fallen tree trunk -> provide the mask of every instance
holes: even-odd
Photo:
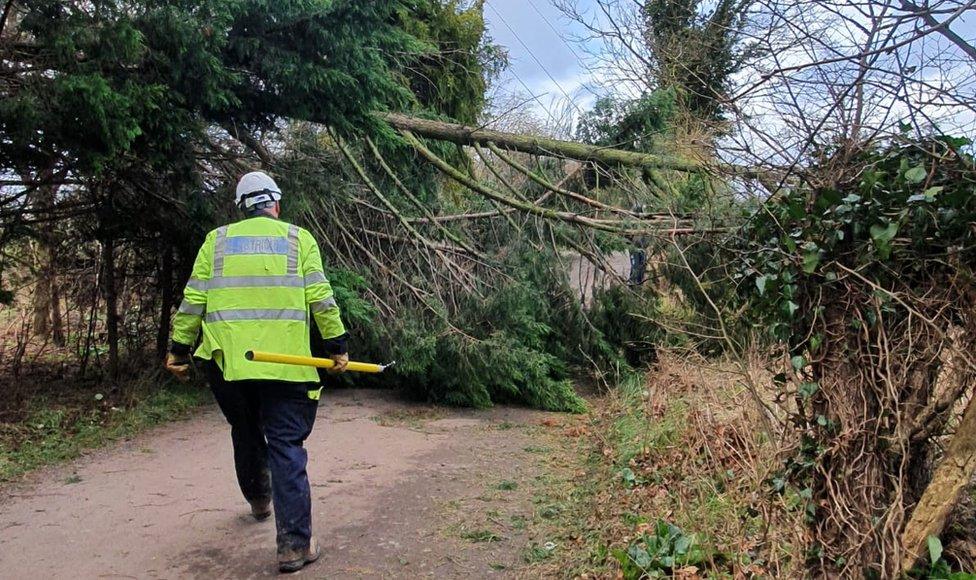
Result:
[[[451,142],[461,145],[486,144],[492,143],[502,148],[531,154],[575,159],[583,161],[594,161],[612,166],[646,167],[688,172],[718,171],[746,178],[757,178],[761,172],[754,169],[724,164],[708,164],[677,158],[597,146],[536,136],[515,134],[408,116],[398,113],[383,113],[379,116],[396,129],[428,138]]]
[[[591,218],[570,212],[560,211],[542,207],[535,204],[502,195],[467,176],[429,150],[409,130],[404,130],[403,135],[416,151],[444,174],[470,190],[500,204],[547,219],[556,220],[626,236],[643,235],[683,235],[725,232],[725,229],[696,229],[692,227],[678,227],[677,220],[657,220],[657,223],[671,224],[666,228],[646,228],[648,219],[641,223],[646,227],[629,227],[627,222]],[[505,210],[499,210],[500,214]]]

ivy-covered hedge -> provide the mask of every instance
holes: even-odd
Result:
[[[786,348],[786,363],[775,379],[780,401],[801,441],[775,486],[780,492],[792,484],[807,501],[807,517],[811,528],[810,565],[820,575],[891,575],[897,572],[900,526],[928,482],[937,449],[933,439],[944,433],[953,405],[964,397],[974,371],[963,363],[976,344],[973,277],[976,258],[976,168],[966,140],[938,137],[918,142],[896,141],[858,152],[840,152],[807,172],[821,176],[816,185],[781,191],[747,222],[734,258],[739,263],[738,286],[752,323]]]

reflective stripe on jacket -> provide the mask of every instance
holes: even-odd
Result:
[[[296,382],[319,382],[315,368],[248,361],[243,354],[249,350],[310,356],[310,317],[314,318],[323,339],[343,336],[345,331],[331,286],[325,276],[317,243],[307,230],[264,216],[251,218],[211,231],[199,251],[180,306],[173,323],[173,342],[193,345],[202,328],[203,339],[194,356],[214,360],[222,370],[225,380],[265,379]]]

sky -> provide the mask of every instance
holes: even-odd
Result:
[[[484,13],[490,33],[496,43],[506,47],[509,53],[510,64],[495,87],[500,95],[516,93],[525,98],[536,97],[531,103],[539,116],[558,118],[561,110],[569,110],[574,116],[591,107],[597,95],[608,92],[592,80],[585,67],[586,48],[571,40],[586,34],[582,26],[569,20],[552,4],[552,0],[486,0]],[[967,13],[953,23],[952,30],[969,40],[976,38],[976,13]],[[596,0],[576,0],[576,4],[584,14],[596,14]],[[589,48],[595,50],[600,47],[594,42]]]
[[[586,56],[582,48],[570,39],[583,33],[581,26],[568,20],[549,0],[487,0],[484,11],[489,30],[495,42],[508,48],[511,66],[503,73],[499,84],[502,91],[531,94],[538,97],[534,104],[541,109],[555,109],[572,97],[577,106],[585,110],[594,100],[593,91],[583,87],[588,77],[581,59]],[[579,4],[585,8],[593,0],[582,0]]]

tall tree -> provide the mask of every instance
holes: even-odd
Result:
[[[478,0],[469,4],[458,0],[424,0],[416,3],[411,10],[404,10],[398,15],[405,30],[427,45],[426,49],[403,62],[403,71],[412,93],[421,107],[464,123],[475,123],[484,108],[488,85],[507,64],[507,56],[503,48],[493,43],[487,31],[483,13],[483,0]]]
[[[413,101],[405,82],[394,72],[401,59],[426,48],[397,24],[397,16],[410,2],[342,0],[268,0],[80,1],[27,0],[4,4],[0,49],[0,187],[0,234],[6,242],[29,237],[45,242],[44,231],[59,220],[89,216],[75,225],[75,242],[100,241],[114,261],[123,258],[127,245],[138,244],[152,253],[163,239],[176,243],[183,263],[191,245],[214,220],[198,192],[220,189],[228,174],[244,170],[235,157],[248,148],[263,157],[268,153],[260,142],[261,132],[277,130],[287,119],[306,119],[331,126],[342,135],[383,132],[384,127],[371,112],[405,105]],[[109,276],[103,280],[109,313],[117,294]],[[119,332],[109,332],[112,352],[117,353]]]
[[[647,0],[641,7],[644,23],[644,40],[651,56],[651,75],[657,87],[675,90],[681,105],[701,120],[720,120],[723,116],[723,100],[732,75],[741,68],[750,51],[743,46],[742,35],[746,14],[753,0],[719,0],[710,9],[700,0]]]

